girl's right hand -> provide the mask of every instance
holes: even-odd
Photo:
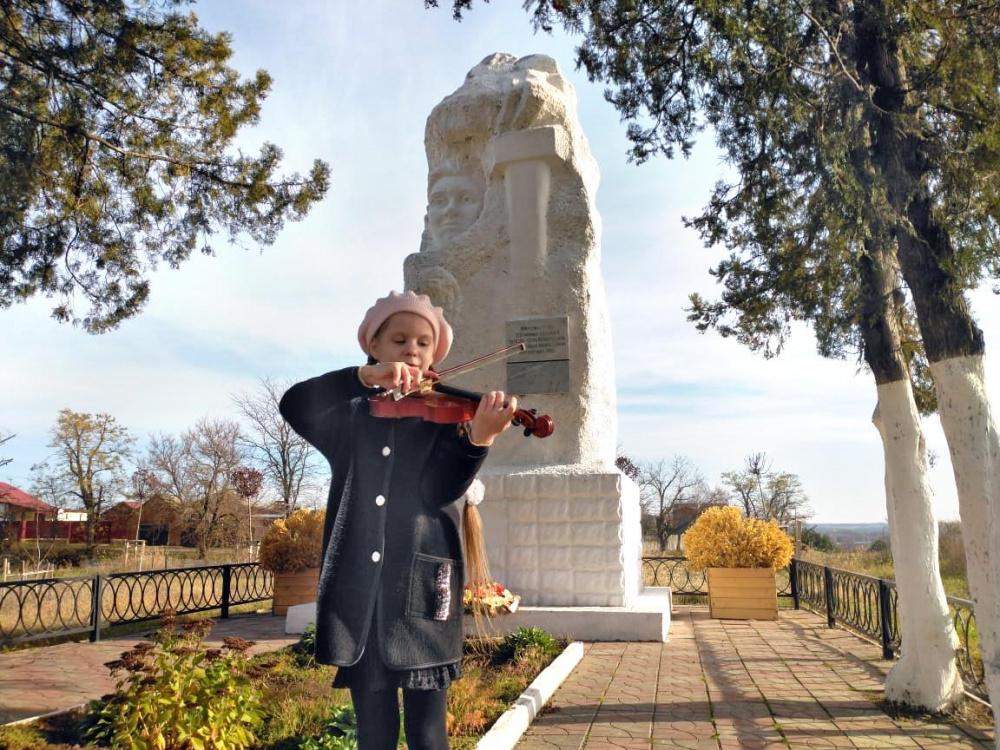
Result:
[[[360,368],[359,374],[363,382],[373,387],[378,385],[388,391],[399,386],[404,394],[416,388],[421,381],[430,374],[424,372],[421,368],[400,362],[387,362],[373,365],[365,365]]]

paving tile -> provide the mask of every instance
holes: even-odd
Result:
[[[655,750],[719,750],[719,744],[717,739],[696,739],[674,738],[658,738],[654,736],[652,740],[651,747]]]
[[[91,643],[87,641],[66,643],[0,654],[0,724],[68,708],[112,692],[116,684],[103,663],[119,658],[121,653],[144,639],[140,633]],[[224,636],[236,636],[257,642],[250,652],[255,654],[278,649],[296,642],[298,637],[284,634],[285,618],[266,615],[243,615],[217,621],[205,641],[210,647],[219,647]]]
[[[546,735],[540,735],[534,734],[529,731],[520,741],[517,746],[523,750],[551,750],[554,748],[558,750],[576,750],[582,746],[585,736],[581,735],[574,737],[557,737]]]
[[[648,740],[639,740],[620,738],[614,738],[594,737],[592,736],[587,738],[585,746],[589,750],[649,750],[650,744]]]
[[[652,748],[692,747],[707,750],[713,745],[706,737],[708,718],[696,708],[707,699],[719,748],[759,747],[856,749],[863,744],[879,747],[911,747],[909,736],[891,729],[891,720],[859,690],[874,685],[880,689],[888,664],[881,662],[877,648],[870,648],[847,633],[828,634],[821,619],[807,613],[793,613],[790,618],[797,624],[815,619],[809,634],[816,641],[803,643],[802,633],[783,630],[781,622],[764,627],[749,623],[712,623],[694,614],[684,621],[691,624],[700,655],[705,684],[698,687],[698,696],[692,695],[698,682],[689,675],[681,692],[661,658],[660,682],[655,693],[657,705],[652,726]],[[684,711],[682,701],[693,707],[704,731],[694,732],[677,715],[688,717],[693,711]],[[967,744],[972,739],[959,733],[949,741]],[[769,716],[775,724],[770,731],[764,731]],[[833,722],[832,717],[844,720],[844,728]],[[932,741],[943,747],[943,737]],[[868,740],[858,735],[872,733]]]

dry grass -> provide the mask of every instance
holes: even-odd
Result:
[[[252,555],[249,547],[215,548],[207,550],[205,558],[200,558],[197,550],[188,547],[166,546],[149,546],[138,552],[126,550],[123,544],[97,545],[94,554],[99,560],[77,565],[63,565],[56,567],[51,576],[57,578],[103,575],[118,573],[137,572],[209,565],[252,562]],[[57,554],[68,547],[77,550],[76,555],[87,548],[85,544],[43,543],[38,552],[45,566],[49,552]],[[20,564],[15,561],[11,568],[13,574],[21,570]],[[36,552],[29,550],[33,556]]]
[[[884,552],[858,551],[823,552],[812,550],[805,550],[801,556],[803,560],[816,564],[864,574],[893,581],[895,577],[894,565],[891,554]],[[965,599],[969,599],[969,589],[964,563],[964,549],[952,547],[941,549],[940,564],[943,584],[947,595]],[[961,561],[954,560],[957,553],[963,556]]]
[[[450,745],[453,750],[467,750],[475,746],[479,739],[521,694],[554,657],[546,654],[540,647],[530,647],[517,654],[513,661],[495,667],[490,663],[501,639],[481,639],[465,656],[462,667],[463,677],[451,685],[448,696],[448,730]]]

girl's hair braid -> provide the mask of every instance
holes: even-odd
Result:
[[[483,522],[476,506],[470,503],[465,503],[463,514],[463,533],[465,545],[466,571],[468,582],[473,586],[491,581],[489,567],[484,543]]]

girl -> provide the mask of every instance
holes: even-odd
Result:
[[[329,460],[332,470],[324,533],[324,553],[317,599],[316,661],[339,666],[334,687],[349,687],[356,712],[360,750],[395,749],[399,730],[398,688],[402,688],[406,739],[411,750],[446,749],[446,691],[451,681],[458,677],[462,648],[462,601],[463,571],[458,500],[471,484],[495,437],[508,427],[517,407],[514,396],[505,407],[503,392],[485,393],[472,420],[464,425],[438,425],[415,418],[386,419],[370,416],[367,401],[373,387],[414,389],[432,365],[445,359],[454,335],[442,312],[426,295],[392,292],[369,308],[358,330],[359,345],[368,356],[368,364],[328,373],[292,386],[281,399],[280,411],[289,424]]]

